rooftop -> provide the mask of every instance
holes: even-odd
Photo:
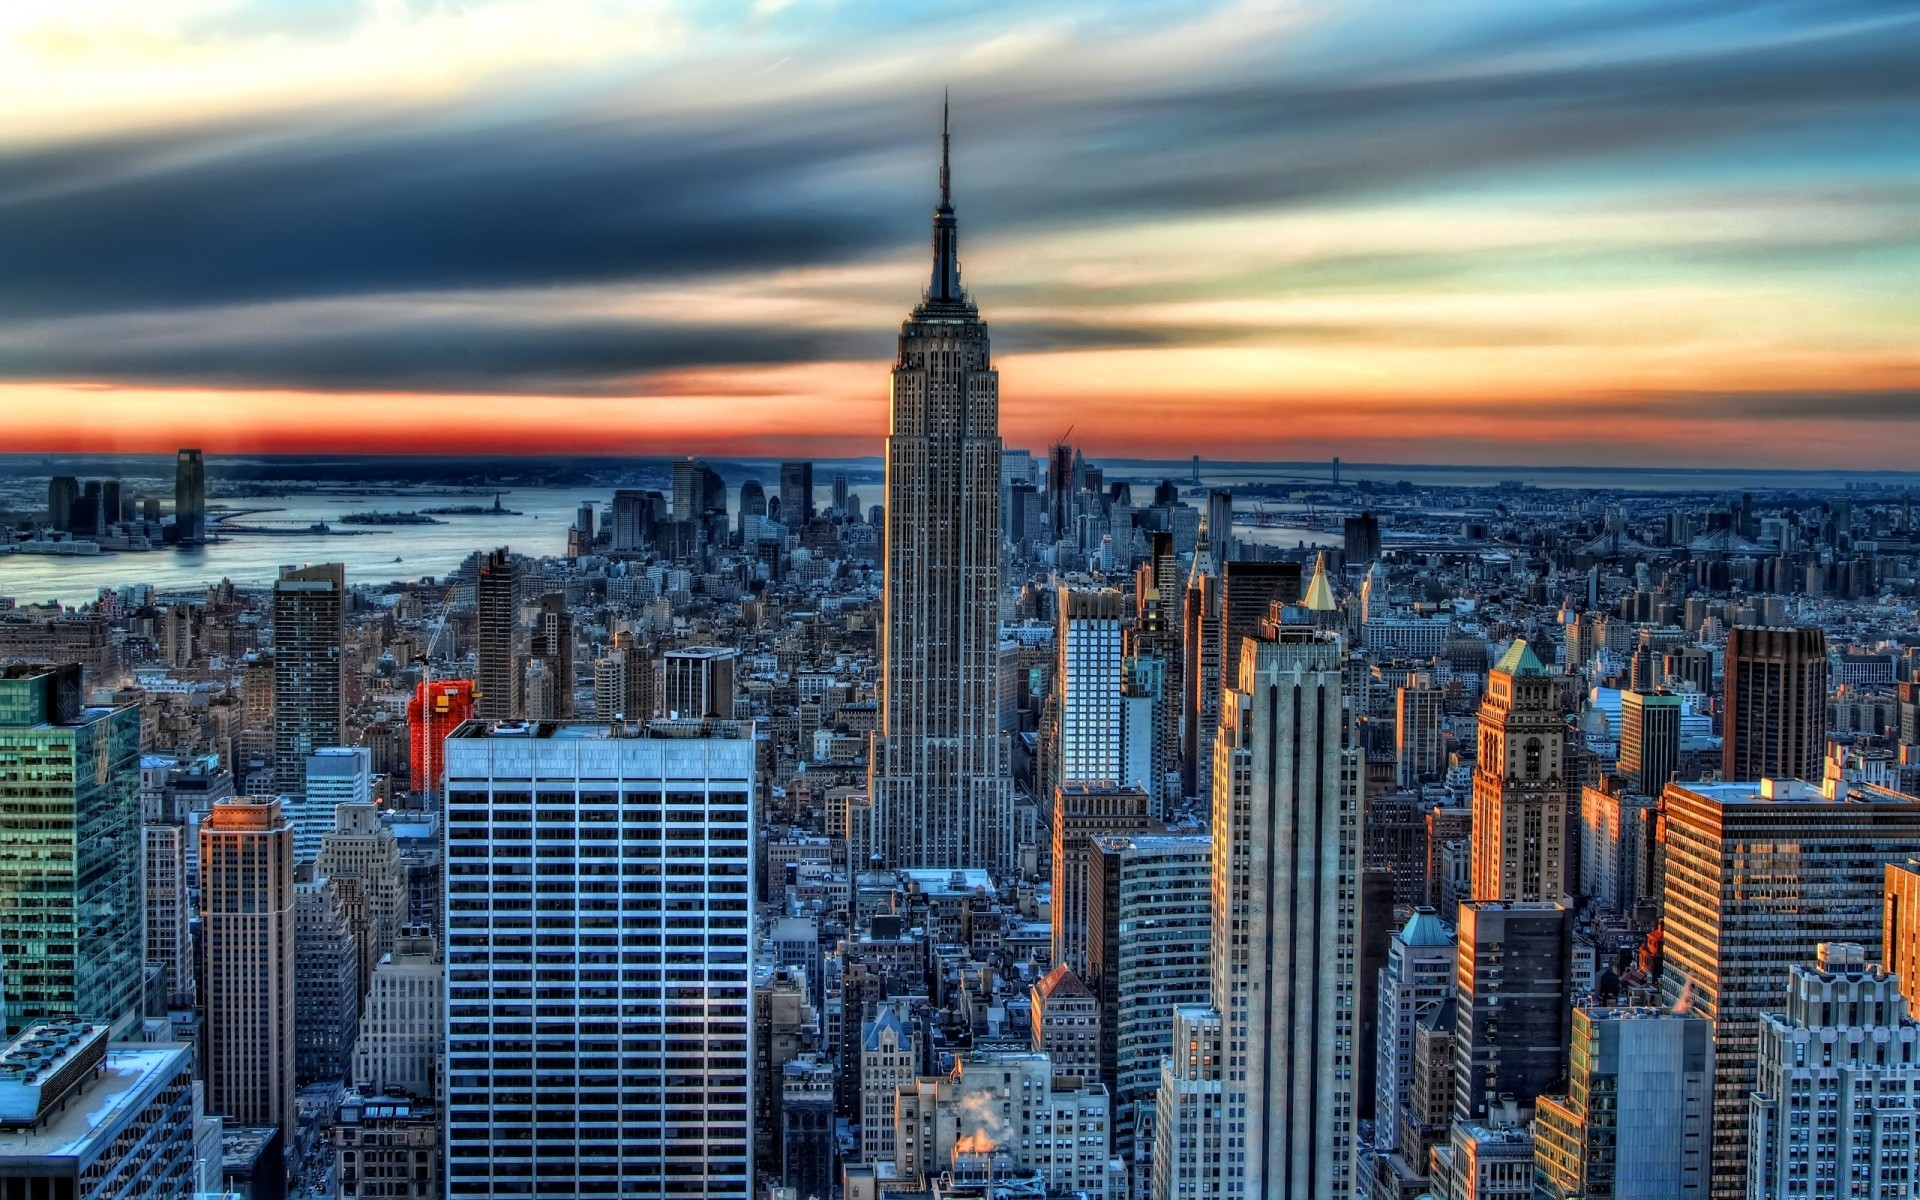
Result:
[[[751,721],[660,719],[644,723],[613,723],[590,721],[494,721],[468,720],[447,736],[451,739],[473,740],[484,739],[560,740],[571,741],[606,740],[689,740],[708,738],[731,739],[752,736]]]
[[[185,1046],[161,1043],[114,1044],[108,1048],[99,1068],[61,1110],[39,1127],[0,1130],[0,1154],[9,1158],[70,1159],[78,1157],[105,1130],[110,1130],[144,1104],[176,1070],[186,1065],[190,1053]],[[110,1138],[95,1144],[103,1150]]]

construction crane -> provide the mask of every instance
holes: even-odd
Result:
[[[431,729],[432,716],[429,708],[433,678],[432,653],[442,633],[458,592],[458,583],[448,587],[440,612],[420,653],[415,655],[412,660],[423,668],[420,689],[421,699],[421,720]],[[431,785],[437,778],[434,756],[437,750],[434,738],[423,735],[421,741],[423,751],[424,781],[428,786],[422,788],[421,781],[416,781],[415,790],[427,796],[435,790]]]

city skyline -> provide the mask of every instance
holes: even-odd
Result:
[[[38,451],[374,452],[850,454],[877,450],[886,329],[918,272],[939,80],[955,86],[955,152],[972,221],[967,264],[999,322],[1008,443],[1040,446],[1077,421],[1089,452],[1108,455],[1497,463],[1893,467],[1920,390],[1911,344],[1916,176],[1900,125],[1920,96],[1909,72],[1920,21],[1895,5],[1606,5],[1555,15],[1490,2],[1409,21],[1384,6],[1089,7],[821,11],[802,3],[608,13],[499,0],[452,11],[363,10],[325,19],[208,4],[168,17],[103,2],[77,18],[28,5],[0,25],[1,96],[24,118],[0,146],[8,177],[0,399],[19,449]],[[1180,412],[1180,445],[1162,441],[1167,411]],[[958,49],[933,60],[926,33]]]

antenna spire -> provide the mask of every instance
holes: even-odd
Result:
[[[950,102],[950,89],[944,89],[943,94],[942,151],[940,174],[941,208],[950,208],[950,137],[949,124]]]

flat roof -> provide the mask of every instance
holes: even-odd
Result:
[[[100,1136],[126,1118],[162,1085],[171,1071],[189,1063],[189,1048],[175,1043],[114,1043],[108,1048],[102,1072],[72,1096],[66,1108],[38,1129],[0,1130],[0,1155],[10,1158],[76,1159],[91,1140],[97,1142],[95,1150],[104,1150],[112,1139]]]
[[[731,720],[662,719],[643,723],[619,724],[597,721],[496,721],[468,720],[447,735],[450,739],[475,740],[587,741],[736,739],[752,736],[752,722]]]

